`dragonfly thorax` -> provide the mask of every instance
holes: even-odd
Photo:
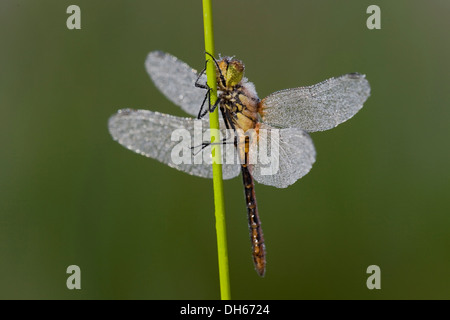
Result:
[[[225,57],[218,62],[217,78],[218,88],[221,92],[219,95],[220,103],[220,107],[225,114],[228,120],[231,122],[235,129],[241,129],[245,132],[249,129],[255,128],[258,117],[257,112],[259,100],[253,84],[244,77],[244,64],[238,60]]]

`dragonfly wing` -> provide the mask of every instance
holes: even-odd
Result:
[[[259,129],[258,150],[258,157],[256,163],[251,167],[251,171],[256,181],[263,184],[274,186],[280,188],[285,188],[294,183],[310,171],[315,160],[316,154],[314,145],[308,133],[298,128],[289,128],[279,129],[271,127],[263,123]]]
[[[147,56],[145,64],[147,71],[157,88],[171,101],[182,108],[186,112],[190,115],[197,117],[201,106],[207,91],[201,88],[195,87],[195,83],[198,77],[197,71],[193,69],[186,64],[170,54],[159,51],[153,51]],[[199,84],[206,85],[206,76],[204,73],[199,80]],[[209,105],[206,100],[206,107]]]
[[[190,118],[182,118],[170,115],[144,110],[139,110],[123,109],[110,117],[108,125],[112,137],[122,145],[132,151],[157,160],[174,168],[192,175],[212,179],[211,150],[211,146],[201,149],[202,142],[209,141],[209,121]],[[223,164],[223,179],[229,179],[235,177],[239,174],[240,168],[239,163],[235,162],[232,164]],[[193,151],[190,147],[195,147]]]
[[[282,90],[274,93],[265,98],[261,102],[262,118],[264,122],[270,125],[283,128],[290,127],[300,128],[308,132],[321,131],[327,130],[333,128],[351,118],[362,108],[363,104],[370,95],[370,86],[364,75],[356,73],[352,73],[335,78],[331,78],[313,86]]]

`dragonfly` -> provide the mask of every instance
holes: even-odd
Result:
[[[212,163],[207,161],[200,162],[193,159],[199,156],[203,159],[211,157],[211,143],[204,143],[205,134],[209,129],[209,119],[204,115],[218,107],[220,111],[221,147],[223,151],[227,144],[238,151],[235,161],[223,163],[223,179],[230,179],[242,174],[252,250],[253,264],[258,275],[264,277],[266,269],[266,248],[255,193],[254,181],[279,188],[287,188],[310,171],[316,159],[316,151],[309,133],[331,129],[353,117],[361,108],[370,95],[370,84],[363,74],[351,73],[329,79],[314,85],[277,91],[262,99],[258,97],[255,87],[244,75],[245,66],[241,61],[232,57],[221,57],[217,60],[211,56],[215,64],[218,93],[218,100],[213,106],[209,102],[210,89],[206,81],[205,69],[200,73],[173,55],[160,51],[152,51],[147,57],[145,63],[146,70],[157,88],[172,102],[192,117],[180,117],[147,110],[122,109],[110,117],[108,124],[109,130],[114,140],[130,150],[147,157],[155,159],[176,169],[198,177],[212,178]],[[253,145],[259,146],[268,145],[271,152],[277,150],[276,168],[267,175],[267,161],[250,161],[251,150]],[[188,134],[190,153],[184,161],[174,160],[174,152],[180,141],[172,135],[178,129]],[[242,140],[242,134],[253,130],[257,138],[251,139],[246,135]],[[200,152],[191,151],[200,145]],[[275,147],[269,140],[275,141]]]

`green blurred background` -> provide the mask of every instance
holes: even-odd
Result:
[[[127,150],[112,140],[107,129],[107,118],[118,109],[126,107],[149,109],[177,115],[185,115],[156,89],[143,68],[147,53],[157,49],[170,52],[199,70],[205,64],[201,1],[1,0],[0,5],[0,299],[219,299],[212,181],[187,175]],[[450,1],[244,1],[230,0],[213,2],[216,52],[235,56],[246,62],[246,74],[255,84],[260,98],[280,89],[314,84],[327,78],[351,72],[366,73],[373,92],[363,109],[351,120],[330,131],[311,134],[319,156],[310,174],[285,190],[257,184],[256,189],[268,254],[267,277],[259,279],[252,266],[243,188],[240,178],[225,182],[225,189],[232,298],[240,299],[450,299],[450,188],[449,21]],[[81,266],[82,291],[66,289],[66,267],[73,264]],[[82,30],[66,29],[66,8],[73,3],[81,6]],[[366,8],[373,3],[381,7],[381,30],[366,29]],[[367,267],[374,264],[381,267],[381,290],[366,289]]]

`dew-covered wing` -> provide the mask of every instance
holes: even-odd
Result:
[[[356,73],[351,73],[335,78],[331,78],[315,85],[307,87],[302,87],[278,91],[261,100],[262,116],[263,122],[273,126],[282,128],[291,127],[300,128],[308,132],[321,131],[327,130],[333,128],[352,117],[360,110],[370,94],[370,86],[364,75]]]
[[[182,108],[188,114],[196,117],[198,114],[206,93],[205,89],[195,87],[195,83],[198,77],[198,73],[184,62],[169,54],[161,51],[154,51],[149,53],[146,59],[145,64],[147,70],[156,87],[171,101]],[[203,74],[199,79],[199,83],[205,85],[206,83],[206,75]]]
[[[157,160],[179,170],[198,177],[212,178],[211,151],[211,146],[201,149],[203,142],[210,141],[209,121],[190,118],[183,118],[151,111],[143,110],[122,109],[110,117],[108,125],[112,137],[122,145],[132,151]],[[223,168],[223,179],[229,179],[238,175],[240,171],[240,167],[236,159],[231,165],[224,161]],[[194,147],[193,151],[190,147]]]
[[[288,128],[278,129],[262,124],[259,130],[258,159],[251,167],[251,171],[256,181],[263,184],[274,186],[280,188],[285,188],[294,183],[310,171],[315,160],[316,153],[314,145],[308,133],[298,128]]]

